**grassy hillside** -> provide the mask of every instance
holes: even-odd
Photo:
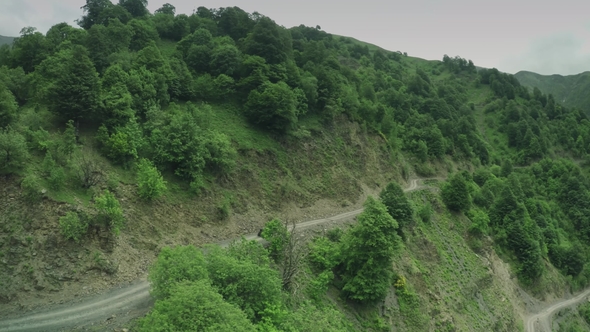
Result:
[[[285,29],[266,17],[248,14],[238,8],[200,9],[192,16],[178,15],[167,5],[154,14],[131,2],[84,14],[79,29],[59,23],[45,34],[26,30],[11,49],[0,52],[0,211],[0,301],[12,310],[69,299],[149,275],[158,301],[153,312],[135,326],[145,332],[170,324],[179,330],[233,328],[294,331],[299,329],[385,331],[520,330],[527,311],[543,300],[588,286],[590,279],[590,184],[587,161],[590,151],[590,121],[585,114],[563,106],[545,93],[528,91],[515,77],[492,69],[478,69],[472,62],[459,57],[428,61],[374,47],[353,39],[302,26]],[[295,246],[281,223],[320,218],[360,208],[364,203],[371,207],[352,225],[323,225]],[[269,248],[250,243],[202,252],[194,248],[257,231],[264,226]],[[416,177],[445,179],[405,196],[398,186]],[[224,320],[199,320],[203,304],[225,309]],[[175,317],[175,305],[190,308],[194,320]],[[196,302],[183,294],[204,296]]]
[[[14,37],[10,37],[2,36],[0,34],[0,46],[4,45],[5,44],[9,44],[9,45],[13,43]]]
[[[532,89],[536,87],[544,94],[552,94],[557,101],[567,107],[573,107],[581,109],[587,113],[590,112],[590,98],[587,93],[590,86],[590,72],[585,72],[575,75],[561,76],[563,75],[542,75],[526,71],[521,71],[515,74],[515,76],[521,84]]]

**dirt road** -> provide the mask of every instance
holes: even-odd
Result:
[[[89,297],[79,302],[55,306],[44,310],[31,313],[25,316],[0,322],[0,332],[17,331],[67,331],[91,328],[95,324],[103,324],[124,322],[140,316],[146,313],[154,302],[149,294],[150,284],[145,280],[139,280],[132,284],[118,287],[98,296]],[[327,218],[307,221],[296,224],[298,230],[321,224],[349,220],[360,214],[363,208]],[[403,190],[407,192],[422,188],[418,183],[422,179],[412,179],[408,188]],[[263,240],[256,234],[245,235],[245,239],[258,241]],[[225,247],[234,240],[229,240],[218,243]]]
[[[564,308],[571,306],[576,305],[587,299],[590,294],[590,289],[587,289],[581,293],[573,298],[566,300],[561,301],[554,304],[545,309],[538,313],[529,317],[526,321],[526,332],[552,332],[552,318],[555,313]]]

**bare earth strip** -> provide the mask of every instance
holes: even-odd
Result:
[[[84,328],[113,319],[123,317],[127,320],[144,315],[154,302],[149,293],[150,286],[148,280],[139,280],[132,284],[115,288],[101,295],[90,297],[80,302],[54,306],[44,311],[40,311],[18,318],[0,322],[0,332],[9,331],[60,331]],[[327,218],[307,221],[297,224],[297,230],[303,229],[322,224],[347,221],[351,220],[361,213],[363,208]],[[407,192],[424,187],[418,185],[419,178],[410,180],[410,186],[403,191]],[[251,234],[244,237],[249,240],[261,241],[262,239],[255,234]],[[233,240],[220,242],[221,247],[229,245]]]
[[[577,305],[581,303],[582,301],[587,300],[588,295],[590,295],[590,289],[587,289],[581,293],[573,298],[561,301],[556,303],[536,314],[529,317],[526,322],[526,332],[551,332],[551,323],[553,315],[560,310],[567,307]]]

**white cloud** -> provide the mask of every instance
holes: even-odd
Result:
[[[590,46],[585,38],[581,38],[580,33],[576,34],[569,32],[564,32],[551,35],[547,37],[537,39],[531,42],[527,50],[522,53],[510,58],[505,58],[500,61],[501,66],[505,71],[514,73],[522,70],[526,70],[547,75],[553,74],[570,75],[579,73],[590,70]]]

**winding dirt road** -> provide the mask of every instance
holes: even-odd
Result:
[[[526,322],[526,332],[552,332],[552,318],[555,313],[564,308],[580,304],[582,301],[587,300],[587,298],[590,294],[590,289],[587,289],[581,293],[573,298],[566,300],[561,301],[556,303],[536,314],[529,317]]]
[[[149,293],[150,285],[148,281],[143,279],[128,285],[117,287],[103,294],[90,297],[80,302],[54,306],[49,309],[32,313],[21,317],[0,322],[0,332],[17,331],[66,331],[83,328],[87,328],[95,324],[101,324],[122,316],[127,320],[140,316],[154,303]],[[300,230],[320,224],[350,220],[360,214],[363,210],[362,208],[328,218],[306,221],[297,224],[296,229]],[[407,192],[422,188],[417,183],[422,179],[412,179],[408,188],[403,190]],[[260,241],[263,239],[254,234],[245,235],[246,240]],[[217,243],[223,247],[228,246],[233,240]]]

